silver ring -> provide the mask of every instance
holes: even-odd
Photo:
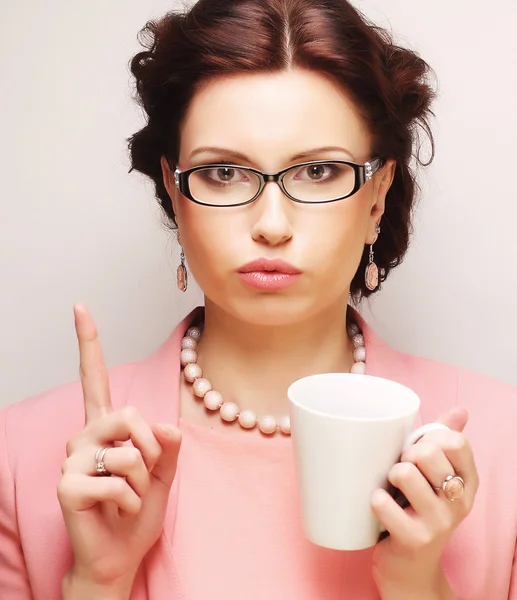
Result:
[[[107,470],[105,466],[104,459],[106,452],[114,446],[107,446],[105,447],[101,447],[96,451],[94,459],[95,465],[95,471],[98,476],[111,476],[111,473]]]
[[[465,482],[460,476],[456,475],[448,475],[445,479],[440,487],[432,487],[437,491],[442,491],[447,499],[452,502],[459,500],[463,497],[465,490]]]

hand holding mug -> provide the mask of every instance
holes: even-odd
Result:
[[[422,590],[431,590],[444,598],[454,598],[442,571],[441,562],[443,551],[455,530],[472,509],[479,484],[479,479],[471,446],[462,432],[467,422],[468,416],[465,410],[455,408],[437,421],[449,427],[450,431],[434,431],[427,434],[417,443],[405,449],[399,462],[393,466],[388,475],[389,482],[401,491],[411,505],[403,509],[384,489],[377,489],[372,496],[372,509],[377,518],[391,535],[376,546],[373,556],[375,581],[383,599],[411,597],[418,592],[420,597]]]
[[[168,424],[148,424],[131,406],[113,412],[110,395],[108,376],[99,339],[93,319],[85,307],[77,304],[74,308],[80,355],[80,371],[86,418],[85,428],[67,443],[67,458],[62,467],[62,476],[58,489],[58,497],[74,552],[74,567],[64,580],[64,597],[67,587],[96,590],[113,589],[126,591],[112,597],[129,597],[134,577],[144,556],[157,540],[162,530],[170,489],[175,475],[181,436],[178,429]]]
[[[441,570],[441,559],[445,545],[455,529],[471,510],[478,487],[478,477],[471,448],[462,432],[467,420],[466,410],[455,409],[437,421],[412,430],[420,404],[417,393],[398,383],[373,376],[336,373],[307,377],[292,384],[288,390],[291,412],[291,421],[304,528],[308,538],[316,544],[339,550],[359,550],[374,546],[374,577],[383,600],[414,598],[455,598]],[[390,484],[401,492],[409,502],[403,507],[386,490]],[[384,527],[390,535],[378,544],[379,535]]]

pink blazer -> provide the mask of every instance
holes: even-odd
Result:
[[[464,405],[471,413],[466,431],[476,454],[481,484],[474,510],[456,533],[445,554],[444,566],[457,595],[461,600],[517,600],[517,566],[514,562],[517,532],[517,388],[465,371],[394,351],[381,340],[362,319],[358,317],[364,331],[368,354],[368,373],[400,382],[412,388],[420,395],[422,402],[418,423],[431,421],[454,405]],[[80,384],[72,383],[11,406],[0,412],[0,600],[52,600],[60,598],[60,582],[72,563],[73,557],[56,495],[67,440],[84,425],[84,412]],[[150,421],[178,423],[179,413],[178,391],[180,370],[179,357],[180,339],[193,318],[189,315],[162,346],[147,359],[113,368],[110,377],[114,407],[133,405]],[[147,556],[134,586],[132,600],[180,600],[182,596],[172,558],[171,547],[174,531],[177,495],[182,476],[179,472],[170,495],[169,508],[161,538]],[[203,565],[205,577],[210,565]]]

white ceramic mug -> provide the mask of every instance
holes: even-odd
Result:
[[[404,449],[414,443],[430,430],[448,428],[443,424],[431,423],[412,431],[421,401],[414,391],[398,383],[378,377],[340,373],[309,376],[294,382],[287,391],[290,403],[291,425],[304,529],[309,540],[318,545],[337,550],[361,550],[375,545],[382,530],[370,507],[370,498],[373,491],[380,487],[387,488],[387,473],[399,459]]]

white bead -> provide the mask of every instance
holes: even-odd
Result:
[[[239,423],[243,428],[247,429],[251,429],[255,427],[257,423],[257,416],[253,411],[249,410],[245,410],[240,412],[239,419]]]
[[[360,374],[362,375],[366,373],[366,364],[363,362],[355,362],[351,369],[351,373],[356,374]]]
[[[280,419],[279,423],[280,431],[288,436],[291,432],[290,418],[289,415],[285,415]]]
[[[188,336],[182,339],[181,346],[182,349],[190,349],[195,350],[198,342],[193,338]]]
[[[222,405],[220,410],[221,418],[226,421],[231,422],[235,421],[239,413],[239,409],[238,405],[232,402],[227,402]]]
[[[201,378],[196,380],[193,384],[193,391],[196,396],[203,398],[212,389],[212,385],[206,378]]]
[[[361,347],[364,346],[364,339],[363,334],[360,333],[353,335],[351,339],[355,348]]]
[[[355,349],[353,353],[353,357],[355,362],[365,362],[366,358],[366,350],[364,346],[363,347],[359,347]]]
[[[181,351],[180,357],[180,361],[182,366],[186,366],[187,364],[196,363],[197,361],[197,353],[192,349],[185,349]]]
[[[185,379],[192,384],[196,380],[202,377],[202,370],[200,366],[196,363],[190,363],[185,366],[183,371]]]
[[[223,399],[222,395],[218,392],[214,390],[209,390],[205,395],[203,399],[205,404],[206,408],[213,411],[217,410],[221,407],[223,403]]]
[[[198,327],[192,327],[187,330],[186,336],[193,338],[194,340],[199,341],[199,340],[201,336],[201,331]]]
[[[263,434],[272,434],[276,432],[277,426],[275,416],[267,415],[262,417],[259,421],[259,427]]]

